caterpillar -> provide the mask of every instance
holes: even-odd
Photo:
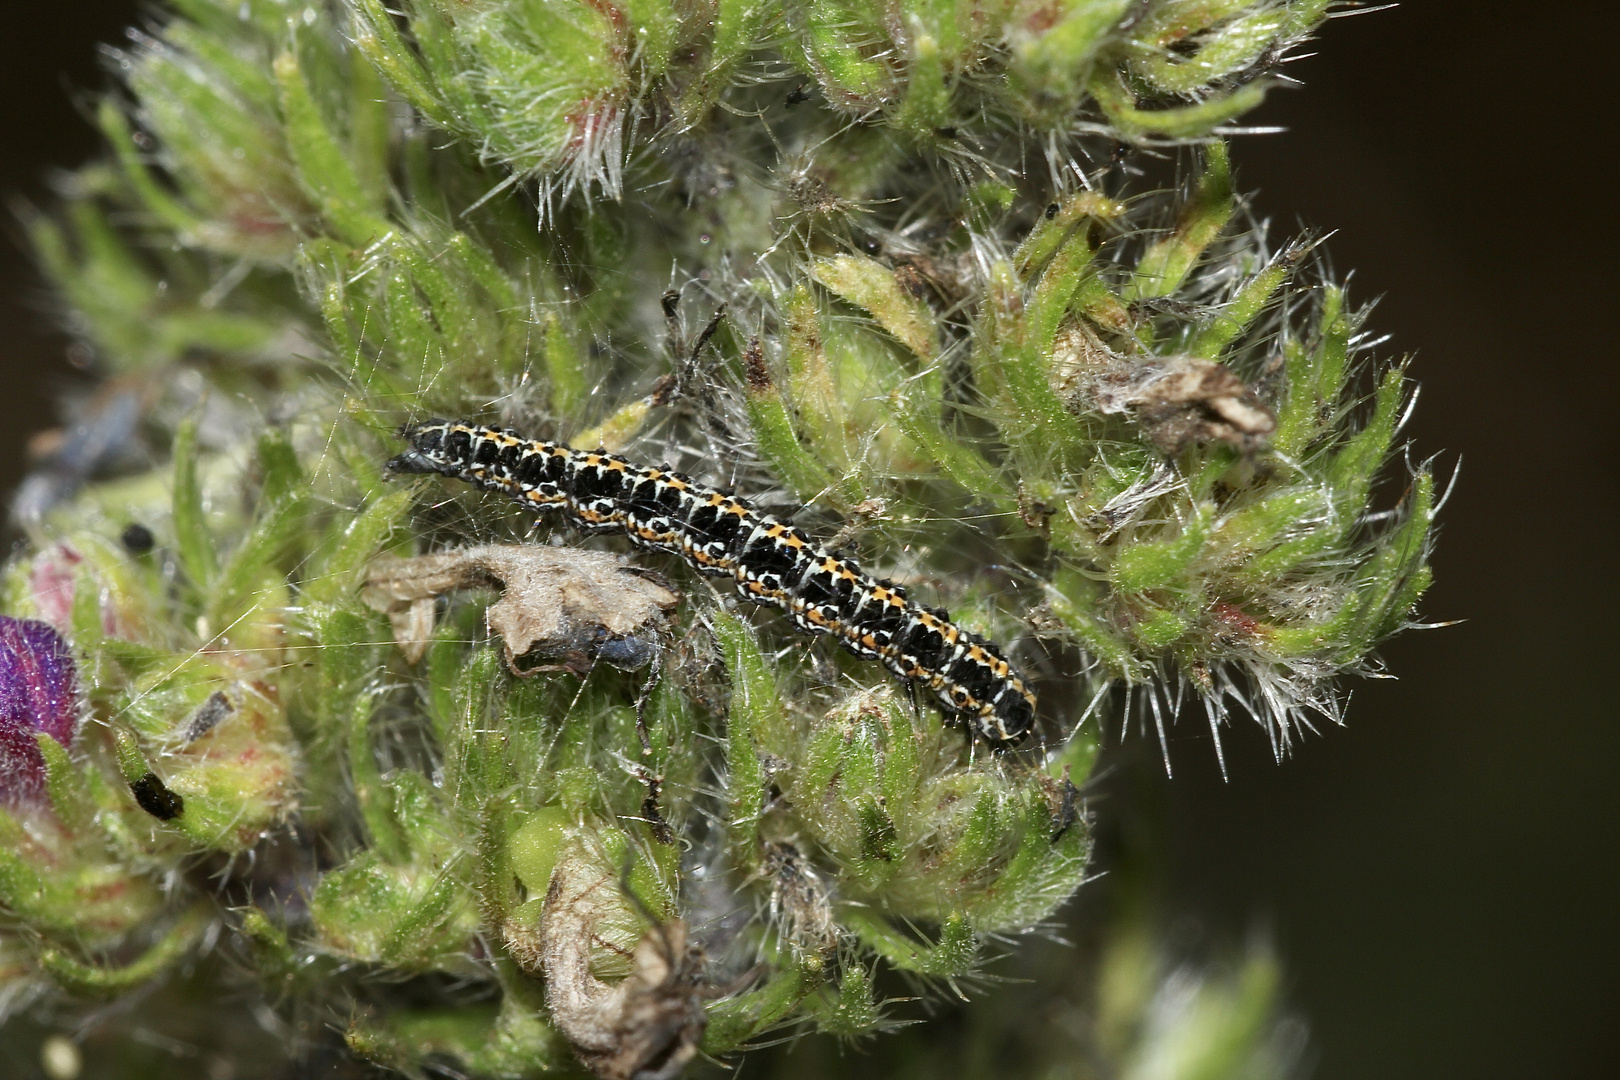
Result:
[[[784,610],[798,630],[832,637],[856,657],[881,661],[895,676],[930,689],[948,716],[963,718],[977,734],[995,747],[1017,742],[1033,727],[1036,697],[996,644],[953,623],[947,612],[911,601],[899,584],[867,574],[850,559],[818,544],[793,524],[754,509],[748,502],[665,468],[642,467],[606,451],[584,452],[563,445],[528,439],[507,429],[433,418],[400,429],[410,447],[387,463],[392,473],[436,473],[512,497],[533,510],[560,507],[591,531],[623,531],[634,544],[679,556],[703,574],[732,577],[743,599]]]

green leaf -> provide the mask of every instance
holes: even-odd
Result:
[[[731,682],[730,704],[727,714],[726,758],[727,769],[726,788],[730,804],[729,825],[733,849],[746,866],[757,860],[757,833],[765,799],[765,774],[759,758],[760,739],[784,723],[777,684],[748,627],[732,615],[716,611],[713,622],[724,653]]]
[[[210,905],[198,904],[184,914],[147,949],[131,962],[115,966],[84,962],[62,947],[46,946],[36,955],[39,966],[55,981],[69,991],[82,996],[109,996],[125,992],[157,976],[182,959],[202,936],[213,918]]]
[[[207,521],[202,490],[198,477],[197,416],[184,419],[177,429],[173,444],[173,485],[172,512],[176,543],[181,564],[197,594],[208,596],[217,571],[218,561],[213,533]]]
[[[1215,510],[1213,505],[1205,503],[1197,507],[1192,516],[1173,537],[1164,540],[1133,543],[1122,546],[1109,569],[1109,576],[1115,588],[1122,592],[1135,593],[1170,587],[1181,579],[1192,562],[1201,554],[1209,538]]]
[[[294,52],[283,52],[273,63],[280,94],[280,106],[286,119],[286,139],[298,172],[299,182],[341,238],[353,245],[361,248],[389,233],[390,225],[380,217],[352,163],[314,101]]]
[[[1235,210],[1228,151],[1224,143],[1216,142],[1205,148],[1205,166],[1192,199],[1184,205],[1174,230],[1151,246],[1138,262],[1132,282],[1122,293],[1125,300],[1168,296],[1181,285],[1199,258],[1225,227]]]

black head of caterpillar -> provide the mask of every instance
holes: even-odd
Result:
[[[833,635],[853,655],[882,662],[894,675],[930,690],[947,714],[963,718],[978,735],[994,746],[1009,746],[1027,735],[1035,720],[1036,697],[996,644],[953,623],[946,612],[910,601],[901,587],[865,573],[853,560],[824,548],[791,524],[754,509],[749,503],[669,470],[635,465],[615,455],[527,439],[510,430],[435,418],[400,429],[410,447],[387,464],[394,473],[436,473],[510,496],[535,510],[559,506],[589,529],[623,531],[636,544],[678,555],[701,573],[733,578],[743,599],[785,610],[796,627],[808,633]]]

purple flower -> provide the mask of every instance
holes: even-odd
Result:
[[[0,616],[0,803],[11,805],[38,801],[44,793],[45,762],[36,741],[36,732],[45,732],[66,748],[71,744],[78,716],[77,676],[69,648],[57,631],[44,622]]]

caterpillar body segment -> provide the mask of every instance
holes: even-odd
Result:
[[[823,547],[791,523],[754,509],[750,504],[670,470],[636,465],[617,455],[527,439],[511,431],[472,423],[436,419],[406,426],[401,433],[410,447],[387,464],[395,473],[436,473],[508,496],[535,510],[562,507],[579,523],[594,530],[623,531],[635,544],[679,556],[703,574],[732,577],[740,595],[749,601],[782,609],[800,631],[833,636],[856,657],[881,661],[894,676],[926,686],[948,714],[962,717],[981,738],[996,746],[1014,743],[1027,735],[1034,722],[1036,697],[996,644],[951,622],[948,613],[913,602],[898,584],[866,574],[852,559]]]

